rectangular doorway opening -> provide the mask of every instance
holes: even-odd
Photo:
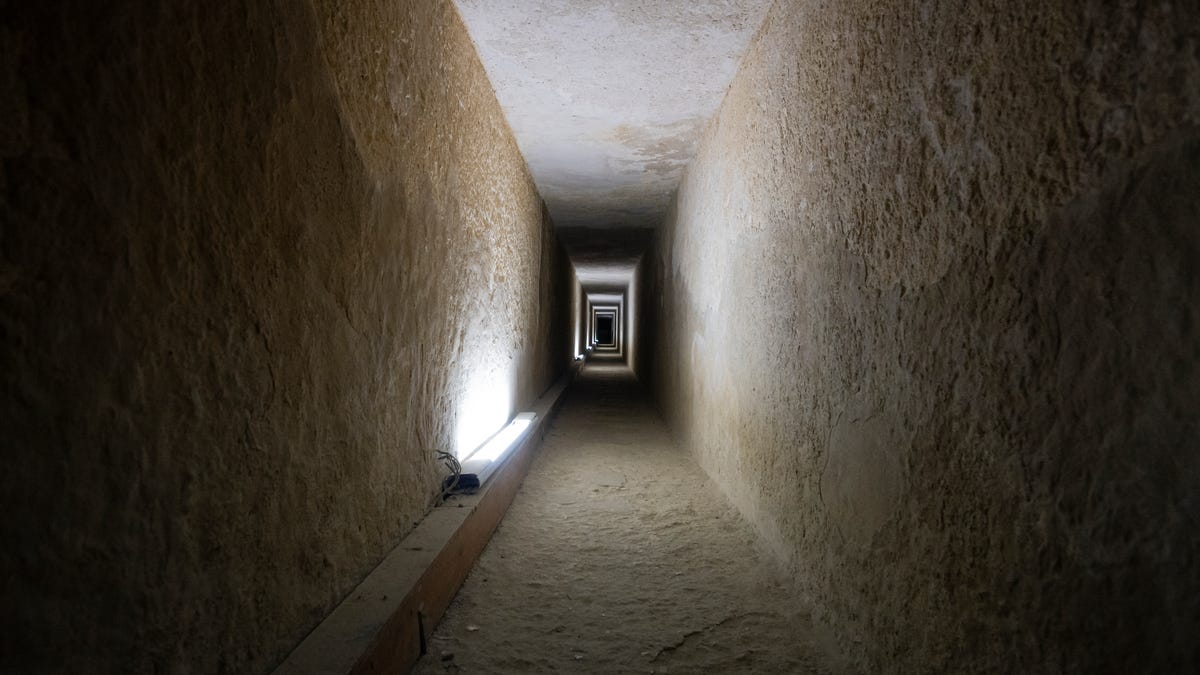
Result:
[[[608,347],[615,346],[614,323],[614,317],[611,315],[598,315],[596,323],[596,341],[598,345]]]

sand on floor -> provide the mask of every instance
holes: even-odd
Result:
[[[508,514],[430,640],[429,651],[414,668],[419,673],[639,672],[644,673],[820,673],[841,672],[831,640],[814,622],[768,555],[757,547],[754,532],[685,451],[677,446],[630,370],[611,366],[588,366],[576,380]]]

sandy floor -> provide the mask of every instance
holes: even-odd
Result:
[[[431,640],[429,654],[420,661],[415,672],[512,673],[546,672],[775,673],[839,672],[830,666],[828,640],[819,638],[806,611],[785,591],[776,568],[755,548],[753,532],[693,461],[673,441],[639,386],[626,369],[589,366],[572,388],[508,514]]]

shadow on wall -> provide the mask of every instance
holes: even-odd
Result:
[[[200,5],[118,2],[28,5],[0,20],[0,106],[4,107],[0,215],[0,369],[6,374],[0,408],[6,451],[0,473],[4,545],[0,591],[9,609],[0,628],[0,672],[145,672],[182,667],[199,672],[265,672],[294,646],[426,511],[441,480],[433,450],[454,448],[456,428],[473,428],[477,415],[497,426],[544,390],[565,364],[565,265],[551,225],[465,30],[448,1],[250,3],[231,13]],[[499,395],[494,410],[476,412],[477,384]]]

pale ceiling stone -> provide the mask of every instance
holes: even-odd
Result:
[[[658,225],[706,124],[718,108],[749,43],[772,0],[455,0],[542,196],[559,228],[646,228]]]

